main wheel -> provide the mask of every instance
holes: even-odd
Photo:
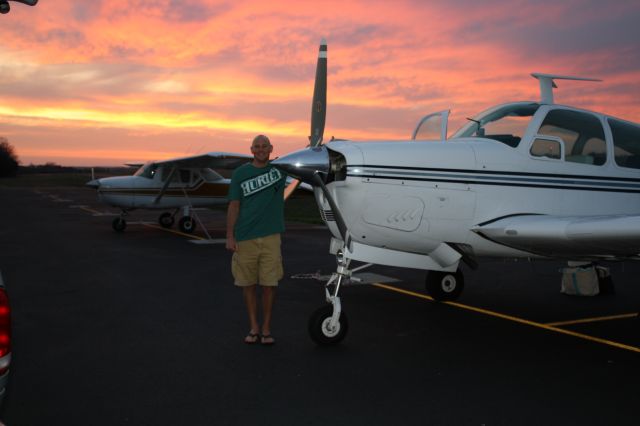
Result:
[[[194,220],[189,216],[184,216],[180,219],[179,224],[179,228],[182,232],[187,233],[191,233],[195,230],[196,226],[196,224]]]
[[[112,225],[113,229],[117,232],[122,232],[124,231],[126,227],[126,220],[120,217],[118,217],[113,220]]]
[[[464,278],[462,273],[459,269],[454,273],[450,272],[432,271],[428,271],[426,278],[426,289],[429,295],[433,297],[435,301],[445,301],[456,300],[462,293],[464,286]]]
[[[158,220],[160,225],[164,228],[169,228],[174,225],[175,220],[172,214],[168,212],[165,212],[160,215]]]
[[[333,311],[332,305],[327,305],[315,311],[311,316],[308,323],[308,330],[311,338],[316,344],[323,345],[335,345],[342,341],[346,335],[348,330],[348,321],[345,312],[341,312],[338,322],[334,330],[329,328]]]

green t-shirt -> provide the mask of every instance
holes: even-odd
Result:
[[[239,216],[234,227],[234,234],[237,241],[243,241],[284,232],[284,201],[283,196],[286,183],[286,175],[270,164],[262,168],[257,168],[250,163],[246,163],[235,170],[232,175],[228,196],[229,201],[236,200],[240,201],[240,207]]]

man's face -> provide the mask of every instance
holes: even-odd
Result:
[[[255,159],[259,162],[267,162],[274,147],[266,140],[260,139],[252,144],[251,149],[252,154],[253,154]]]

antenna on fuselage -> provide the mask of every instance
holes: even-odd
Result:
[[[558,87],[555,83],[555,79],[601,82],[602,80],[598,79],[569,76],[565,76],[552,74],[536,73],[532,73],[531,76],[539,80],[540,84],[540,91],[541,103],[546,104],[554,104],[553,89]]]

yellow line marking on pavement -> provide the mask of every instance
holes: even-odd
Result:
[[[578,324],[596,322],[622,319],[635,318],[640,315],[637,313],[631,313],[627,314],[624,314],[605,316],[573,320],[547,323],[544,325],[553,326],[560,326]]]
[[[164,228],[158,225],[155,225],[143,223],[142,225],[155,229],[157,229],[172,233],[183,236],[195,239],[204,240],[205,238],[196,235],[190,234],[185,233],[168,228]]]
[[[549,325],[528,320],[484,309],[462,304],[455,302],[447,301],[441,303],[467,310],[523,324],[559,333],[568,335],[586,340],[599,343],[618,348],[640,353],[640,348],[616,342],[571,331]],[[373,286],[424,299],[432,301],[435,300],[431,297],[423,294],[402,289],[384,284],[374,283]]]

